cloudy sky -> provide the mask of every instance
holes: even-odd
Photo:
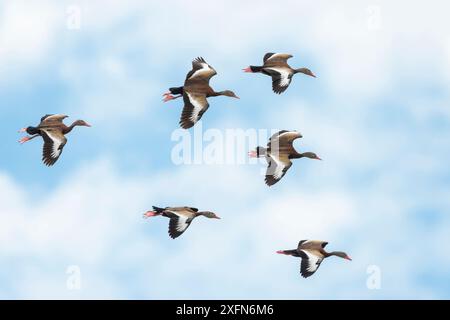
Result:
[[[171,1],[151,4],[146,1],[7,1],[0,2],[0,103],[2,150],[0,166],[0,298],[215,299],[224,298],[265,299],[450,299],[450,239],[450,26],[448,1],[343,1],[283,1]],[[316,152],[324,161],[297,160],[281,182],[270,189],[263,184],[263,163],[225,163],[176,164],[172,157],[182,104],[180,99],[163,105],[161,94],[171,86],[181,85],[194,57],[203,56],[219,73],[210,83],[218,90],[231,89],[242,99],[212,98],[199,132],[225,133],[236,129],[251,130],[293,129],[302,132],[304,138],[294,144],[299,150]],[[42,114],[61,113],[70,115],[68,122],[84,118],[94,126],[74,130],[60,160],[50,169],[40,162],[42,142],[37,139],[22,146],[17,143],[20,127],[37,124]],[[318,79],[297,75],[289,88],[281,97],[272,93],[269,77],[242,73],[241,68],[260,63],[265,52],[288,52],[295,56],[289,61],[293,67],[309,67]],[[313,277],[304,280],[299,274],[299,259],[274,254],[276,250],[295,248],[300,239],[322,239],[329,242],[328,249],[346,251],[354,261],[328,258]],[[168,238],[166,218],[142,219],[142,214],[153,206],[188,205],[216,212],[223,220],[197,219],[180,239]],[[235,145],[223,145],[223,154],[235,153]]]

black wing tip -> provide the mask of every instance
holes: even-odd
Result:
[[[286,91],[288,87],[276,87],[278,88],[273,87],[273,92],[280,95],[281,94]]]
[[[267,59],[268,59],[273,55],[276,53],[270,52],[269,52],[265,54],[263,58],[264,63]]]
[[[43,159],[42,157],[42,162],[48,167],[50,167],[54,165],[56,163],[57,159],[51,159],[44,157]]]
[[[311,276],[313,274],[306,274],[301,272],[301,276],[306,279],[307,278]]]
[[[266,185],[270,187],[277,183],[280,180],[276,180],[270,176],[266,176],[265,181]]]
[[[172,239],[175,239],[181,235],[182,234],[177,234],[171,233],[170,229],[168,233],[170,235],[168,236]]]
[[[189,129],[193,127],[195,124],[195,123],[180,121],[179,123],[181,128],[185,129]]]
[[[202,57],[200,56],[196,58],[192,61],[202,63],[206,63],[205,59]]]

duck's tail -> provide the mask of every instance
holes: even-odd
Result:
[[[248,154],[250,158],[257,158],[261,157],[266,156],[267,149],[263,147],[258,146],[255,151],[250,151]]]
[[[170,88],[169,89],[170,93],[175,95],[178,94],[183,94],[183,87],[172,87]]]
[[[164,208],[156,207],[157,206],[152,206],[153,209],[155,213],[160,214],[165,210]]]
[[[266,156],[267,148],[259,146],[256,149],[257,157],[259,157]]]

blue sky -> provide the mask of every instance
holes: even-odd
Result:
[[[347,299],[449,299],[450,261],[449,244],[450,174],[448,162],[450,154],[450,28],[446,14],[450,6],[444,1],[430,1],[425,6],[418,1],[348,1],[340,5],[324,1],[286,1],[283,7],[274,2],[246,1],[165,1],[164,5],[137,1],[3,1],[0,5],[0,109],[4,150],[0,159],[0,284],[0,298],[74,298],[195,299],[200,298]],[[233,89],[241,99],[213,98],[201,124],[204,131],[235,129],[298,129],[304,137],[294,145],[300,150],[317,152],[324,162],[298,160],[279,184],[268,189],[260,173],[265,164],[224,164],[174,165],[170,155],[176,143],[170,139],[178,124],[182,100],[163,104],[161,95],[170,86],[181,85],[193,58],[202,55],[219,73],[210,81],[215,90]],[[17,129],[38,123],[41,116],[48,113],[70,114],[68,121],[86,119],[94,127],[73,130],[60,161],[50,169],[40,162],[42,144],[38,139],[21,146]],[[318,79],[297,75],[287,91],[281,97],[272,93],[269,77],[241,73],[242,67],[260,63],[265,52],[291,52],[291,66],[311,68]],[[330,250],[344,250],[353,258],[353,262],[329,258],[312,278],[300,278],[298,259],[276,255],[275,250],[294,248],[300,239],[327,239]],[[166,219],[143,220],[141,215],[153,205],[190,205],[217,212],[223,219],[217,222],[199,218],[177,241],[168,238]],[[82,287],[74,291],[67,287],[69,266],[79,267]],[[368,267],[376,266],[380,271],[380,289],[367,288]],[[72,30],[66,26],[74,9],[80,10],[80,27]]]

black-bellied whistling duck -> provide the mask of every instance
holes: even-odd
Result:
[[[168,234],[169,232],[170,237],[174,239],[180,236],[189,226],[194,219],[199,216],[204,216],[208,218],[221,219],[215,213],[208,211],[200,211],[196,208],[190,207],[172,207],[160,208],[153,205],[153,210],[145,213],[144,216],[146,218],[157,216],[162,216],[170,218],[169,227]]]
[[[51,166],[58,160],[67,141],[65,135],[72,131],[73,128],[77,126],[84,126],[91,127],[88,123],[83,120],[78,120],[74,122],[70,126],[66,126],[62,121],[69,116],[65,115],[56,114],[52,115],[46,115],[41,118],[40,124],[36,127],[31,126],[22,129],[18,132],[26,132],[32,136],[26,136],[18,141],[22,144],[38,136],[42,137],[44,141],[43,152],[43,157],[42,159],[45,165]]]
[[[313,77],[317,77],[307,68],[302,68],[294,69],[288,65],[287,60],[293,56],[289,54],[277,53],[266,53],[263,59],[263,66],[249,66],[242,71],[253,73],[262,73],[268,75],[272,77],[272,85],[274,93],[280,94],[286,90],[290,84],[292,80],[293,75],[297,73],[302,73]]]
[[[302,135],[295,131],[282,130],[272,135],[268,143],[266,148],[258,146],[255,151],[250,151],[248,156],[257,158],[265,156],[268,163],[268,167],[266,172],[265,181],[268,186],[270,186],[278,182],[285,174],[292,164],[291,159],[306,158],[321,160],[315,153],[311,152],[298,153],[293,146],[293,141],[298,138],[302,138]]]
[[[233,91],[228,90],[217,92],[212,89],[209,84],[209,80],[218,73],[202,58],[200,57],[193,60],[192,64],[193,66],[192,70],[187,75],[183,87],[178,87],[170,88],[168,92],[164,94],[164,102],[182,97],[184,101],[184,106],[181,117],[180,122],[181,127],[185,129],[191,128],[199,120],[209,107],[207,99],[208,97],[223,96],[238,98]],[[178,96],[173,96],[174,93]]]
[[[316,240],[301,240],[298,245],[297,249],[289,250],[283,250],[277,251],[278,254],[282,254],[289,255],[302,258],[300,272],[303,277],[306,278],[314,274],[319,267],[322,261],[326,258],[332,256],[337,256],[348,260],[352,260],[345,252],[337,251],[330,252],[326,252],[324,249],[328,242]]]

